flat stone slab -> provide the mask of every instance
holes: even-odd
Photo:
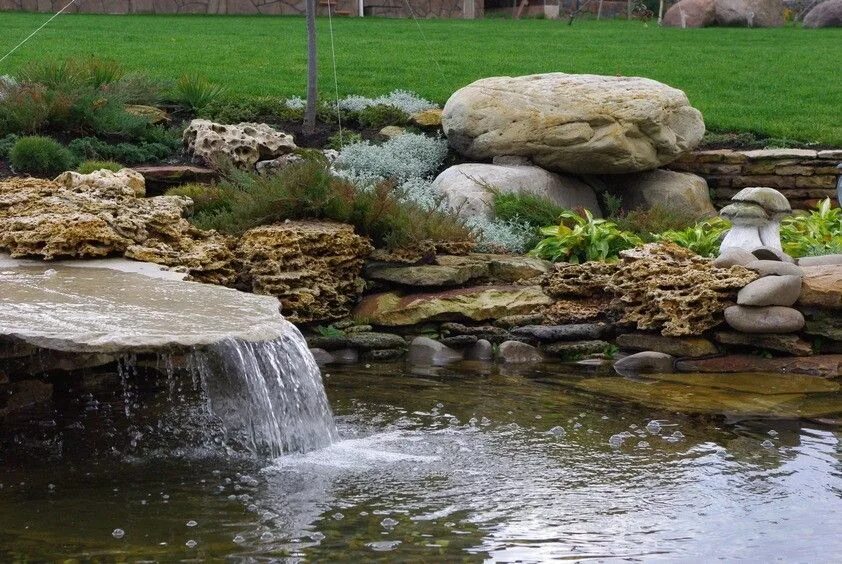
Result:
[[[94,268],[82,261],[66,264],[40,262],[36,265],[10,267],[8,260],[0,264],[0,335],[16,338],[41,348],[72,352],[123,353],[208,345],[227,339],[262,341],[278,338],[292,327],[280,314],[278,300],[274,297],[249,294],[220,286],[176,280],[159,271],[157,277],[101,267],[104,261]],[[121,261],[125,268],[130,261]]]
[[[677,357],[698,357],[716,354],[719,352],[717,347],[707,339],[699,337],[667,337],[657,334],[635,332],[622,334],[617,337],[616,342],[621,349],[632,351],[655,351]]]
[[[812,266],[802,267],[805,273],[801,293],[797,303],[802,306],[837,309],[842,309],[842,265],[825,265],[821,266]]]
[[[690,360],[681,360],[676,363],[677,370],[684,372],[707,373],[757,373],[780,374],[801,374],[831,378],[842,376],[842,355],[821,355],[806,357],[794,357],[766,358],[750,355],[729,355],[723,357],[706,359]]]
[[[794,334],[749,334],[737,332],[731,332],[721,331],[714,334],[714,339],[718,342],[724,344],[766,349],[784,352],[797,356],[808,356],[813,354],[812,346],[809,342]]]

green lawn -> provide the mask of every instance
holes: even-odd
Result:
[[[572,27],[561,21],[492,19],[486,20],[407,20],[343,18],[334,20],[339,94],[382,94],[397,88],[412,90],[442,103],[456,89],[480,77],[554,71],[646,76],[685,90],[693,104],[703,111],[710,130],[744,130],[793,140],[842,145],[842,29],[807,30],[795,27],[776,29],[720,29],[679,30],[625,21],[577,21]],[[302,95],[305,87],[305,20],[293,17],[129,16],[61,15],[0,66],[0,74],[10,73],[31,59],[96,56],[114,58],[132,68],[171,78],[195,70],[239,93],[250,95]],[[4,54],[49,17],[44,14],[0,13],[0,52]],[[319,24],[320,91],[326,96],[334,96],[328,21],[322,18]]]

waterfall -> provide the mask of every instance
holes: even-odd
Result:
[[[228,440],[244,445],[255,454],[273,457],[292,452],[305,452],[327,446],[336,439],[337,433],[319,370],[300,332],[290,322],[285,322],[286,328],[281,337],[271,341],[255,342],[227,339],[211,346],[193,350],[188,359],[191,372],[198,376],[208,411],[222,424]]]

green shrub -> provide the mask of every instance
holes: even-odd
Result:
[[[818,204],[815,210],[805,213],[798,213],[783,220],[781,227],[781,239],[784,251],[794,257],[811,256],[838,253],[842,247],[842,207],[831,207],[831,199],[827,198]]]
[[[108,170],[114,172],[116,172],[124,168],[122,164],[112,161],[95,161],[89,160],[83,162],[77,167],[77,171],[82,174],[88,174],[100,170]]]
[[[392,182],[382,181],[367,189],[360,188],[349,181],[334,176],[325,164],[317,161],[304,161],[287,166],[276,173],[264,176],[223,166],[223,180],[212,190],[206,193],[207,188],[186,187],[170,190],[168,194],[186,195],[194,199],[193,223],[204,229],[215,229],[223,233],[238,234],[256,226],[297,219],[326,219],[353,224],[357,232],[372,239],[375,245],[390,248],[402,248],[426,242],[438,243],[473,240],[473,233],[454,216],[437,210],[426,209],[415,203],[402,201],[400,192]]]
[[[655,240],[675,243],[683,247],[687,248],[704,257],[714,257],[718,255],[722,237],[730,228],[730,224],[726,219],[715,217],[680,230],[668,230],[655,236]]]
[[[68,144],[68,149],[80,160],[100,160],[120,162],[130,166],[140,164],[156,163],[175,155],[181,148],[181,140],[171,132],[161,136],[159,141],[151,142],[142,142],[137,144],[125,142],[114,144],[92,137],[86,137],[75,139]]]
[[[224,93],[224,89],[220,86],[214,84],[204,77],[197,74],[188,74],[181,77],[176,83],[171,93],[173,101],[184,105],[194,111],[200,110],[215,100],[219,99]]]
[[[556,262],[578,263],[592,261],[605,261],[616,260],[620,251],[642,244],[642,240],[634,234],[622,231],[612,222],[602,219],[594,219],[590,211],[584,210],[584,216],[571,211],[563,211],[559,225],[542,228],[541,233],[546,237],[529,253],[533,256]]]
[[[198,111],[198,116],[221,123],[260,122],[293,121],[300,120],[303,116],[303,110],[289,108],[283,100],[271,97],[245,98],[239,97],[235,98],[221,97],[210,101]]]
[[[344,130],[341,135],[337,132],[329,137],[325,146],[326,148],[341,151],[344,147],[358,143],[362,143],[363,139],[359,133],[352,131]]]
[[[695,218],[690,215],[675,211],[667,210],[661,206],[656,205],[647,210],[632,210],[627,212],[620,210],[618,214],[609,217],[621,230],[632,232],[648,242],[656,240],[656,235],[668,231],[678,231],[690,228],[696,224]]]
[[[493,206],[495,218],[505,221],[521,221],[538,228],[558,223],[565,209],[544,198],[529,194],[501,193],[497,192],[494,196]]]
[[[14,134],[10,134],[0,138],[0,158],[6,158],[9,154],[12,148],[19,138],[19,136]]]
[[[400,109],[390,105],[373,105],[365,108],[355,113],[353,118],[362,126],[368,128],[374,128],[378,129],[390,125],[405,125],[409,119],[409,115]]]
[[[165,92],[171,89],[172,85],[166,81],[150,77],[141,73],[129,73],[117,80],[101,87],[103,91],[127,104],[150,105],[154,106],[163,100]]]
[[[15,143],[10,152],[9,157],[10,162],[15,171],[42,176],[54,176],[64,171],[72,169],[76,160],[71,152],[53,139],[47,137],[32,136],[21,138]]]

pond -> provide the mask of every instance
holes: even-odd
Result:
[[[102,374],[67,386],[66,402],[32,420],[6,428],[0,439],[0,561],[53,559],[159,561],[218,559],[242,560],[419,561],[678,560],[828,561],[842,556],[842,451],[839,426],[842,400],[838,382],[811,378],[726,375],[690,376],[683,380],[632,380],[598,373],[567,373],[559,365],[508,370],[480,365],[411,372],[402,364],[325,369],[324,379],[342,440],[325,449],[261,462],[227,447],[190,394],[150,383],[125,402],[121,387]]]

